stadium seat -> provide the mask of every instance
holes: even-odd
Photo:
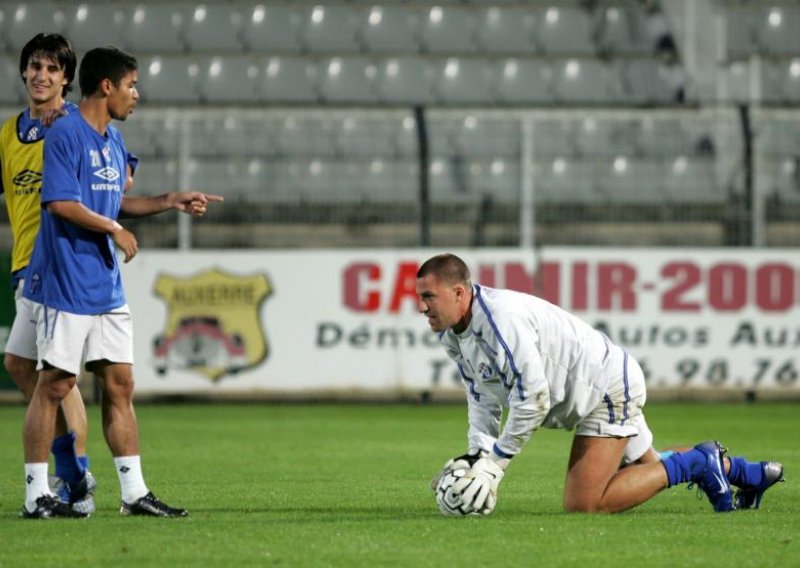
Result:
[[[540,203],[567,204],[597,204],[606,200],[596,186],[596,180],[599,176],[595,162],[583,162],[569,159],[557,158],[551,162],[539,164],[534,174],[534,189],[536,201]]]
[[[366,202],[371,203],[400,204],[418,204],[418,189],[419,172],[417,163],[413,161],[397,160],[371,161],[363,179],[363,192]]]
[[[556,100],[562,103],[572,104],[576,103],[589,104],[610,104],[619,103],[623,90],[619,69],[615,64],[602,62],[594,59],[568,59],[559,64],[555,71],[554,89]]]
[[[773,55],[797,55],[800,51],[800,36],[797,31],[800,27],[800,7],[795,4],[785,3],[776,4],[770,4],[758,7],[755,23],[755,29],[756,41],[762,53]]]
[[[466,116],[452,133],[452,144],[458,151],[469,159],[486,159],[490,157],[520,157],[520,127],[518,121],[507,119],[477,119],[473,116]]]
[[[424,59],[411,57],[401,57],[382,61],[378,67],[377,85],[379,98],[382,102],[412,104],[433,102],[434,96],[432,87],[435,77],[435,72]]]
[[[783,59],[771,61],[767,60],[761,60],[761,101],[767,104],[796,105],[800,100],[800,57],[789,60]]]
[[[377,92],[375,86],[375,81],[378,73],[376,64],[369,60],[361,57],[336,57],[320,61],[316,73],[319,78],[318,84],[321,98],[326,102],[337,103],[371,103],[377,101]]]
[[[127,14],[120,6],[113,4],[92,3],[75,5],[66,8],[66,34],[76,51],[81,53],[98,46],[113,45],[124,49],[125,26],[129,24],[125,19]]]
[[[164,193],[169,191],[173,191],[179,187],[178,181],[178,176],[179,172],[177,162],[173,159],[152,159],[140,162],[134,177],[135,195],[155,195]]]
[[[322,118],[317,116],[303,118],[302,113],[298,115],[287,114],[274,132],[276,146],[276,150],[281,156],[289,158],[298,157],[315,159],[333,157],[337,153],[336,138],[339,127],[338,122],[334,117]]]
[[[505,60],[496,60],[494,64],[494,75],[497,85],[497,97],[502,102],[512,104],[545,104],[554,102],[553,79],[553,70],[549,63],[541,60],[521,59],[507,59]]]
[[[247,2],[242,4],[243,23],[242,38],[246,48],[257,53],[276,54],[297,53],[301,52],[301,46],[299,32],[303,15],[296,8],[287,5],[273,4],[264,5],[260,2]]]
[[[139,59],[139,78],[138,89],[144,102],[179,103],[195,103],[200,101],[198,82],[201,71],[200,66],[194,58],[184,56],[175,55],[163,57],[156,56]]]
[[[693,159],[682,156],[676,156],[672,161],[666,164],[667,171],[664,180],[665,189],[669,200],[674,203],[722,204],[725,200],[725,195],[716,179],[714,160]]]
[[[127,10],[124,21],[126,48],[134,53],[180,53],[185,51],[186,47],[183,37],[183,32],[186,21],[190,16],[189,5],[176,2],[165,2],[161,3],[151,2],[144,4],[137,4]]]
[[[201,100],[210,103],[252,103],[261,100],[260,86],[263,82],[263,61],[247,55],[234,55],[217,57],[204,57],[198,60],[200,71],[200,78],[198,84]]]
[[[594,31],[590,15],[580,8],[561,5],[553,5],[540,10],[537,19],[537,31],[536,36],[543,50],[549,54],[572,55],[593,55],[596,51],[596,46],[594,42]]]
[[[644,15],[640,6],[632,2],[627,2],[618,5],[614,5],[601,8],[597,22],[598,28],[598,48],[600,52],[613,55],[648,54],[652,51],[651,42],[646,27]]]
[[[751,54],[758,51],[758,43],[756,37],[756,29],[755,15],[751,6],[739,5],[729,2],[728,9],[724,12],[725,26],[726,49],[729,57],[733,59],[747,57]]]
[[[361,20],[358,33],[365,46],[366,51],[372,53],[414,53],[419,51],[419,43],[416,36],[416,31],[420,18],[418,13],[410,10],[403,6],[388,4],[384,5],[374,5]]]
[[[661,63],[658,59],[646,57],[629,59],[621,63],[622,67],[621,74],[624,98],[618,97],[620,101],[625,102],[626,100],[632,104],[677,104],[676,85],[672,83],[667,69],[662,67]]]
[[[520,56],[534,53],[538,50],[534,38],[536,22],[535,10],[527,8],[500,8],[496,6],[483,9],[479,14],[477,38],[481,53],[492,54],[500,54]]]
[[[766,186],[770,192],[778,199],[779,203],[783,203],[800,204],[800,159],[796,155],[778,160],[769,160],[764,163],[764,169],[763,173],[765,177]]]
[[[58,3],[47,1],[4,3],[0,8],[4,15],[2,24],[8,51],[17,55],[24,45],[35,35],[42,32],[53,33],[63,33],[65,25],[66,15]]]
[[[573,120],[565,119],[540,120],[534,121],[532,130],[534,159],[550,163],[555,159],[569,159],[578,157],[577,140],[581,132],[580,123]]]
[[[518,205],[520,197],[520,191],[519,168],[517,163],[505,160],[470,160],[467,165],[470,176],[470,184],[479,202],[487,198],[493,205]]]
[[[276,56],[268,59],[264,64],[263,80],[260,90],[261,97],[268,102],[316,102],[318,98],[316,83],[316,67],[311,60],[301,57],[282,57]]]
[[[671,117],[664,117],[660,118],[649,118],[642,122],[639,132],[639,141],[644,156],[661,157],[682,155],[691,156],[694,152],[693,141],[691,135],[679,118]]]
[[[637,121],[629,121],[613,119],[592,119],[585,120],[579,125],[575,139],[578,150],[582,156],[587,157],[597,156],[604,157],[620,155],[629,156],[634,156],[640,152],[639,136],[640,132],[640,127]]]
[[[349,158],[379,157],[388,158],[397,155],[397,147],[395,141],[395,131],[402,127],[399,121],[395,122],[387,119],[377,119],[370,116],[361,116],[358,112],[336,121],[337,128],[334,135],[337,155]]]
[[[419,35],[423,50],[432,53],[462,54],[475,52],[479,48],[475,36],[478,25],[473,10],[447,6],[432,6],[424,12],[420,22]]]
[[[309,5],[302,15],[303,23],[301,30],[302,45],[310,52],[356,53],[360,51],[360,44],[357,37],[357,32],[361,20],[365,17],[363,8],[356,9],[345,5],[327,4]]]
[[[20,104],[24,104],[27,100],[26,89],[19,73],[18,58],[13,56],[0,54],[0,73],[2,73],[2,80],[0,80],[0,103],[11,105],[15,107]]]
[[[438,98],[444,103],[457,104],[484,104],[493,102],[496,97],[494,90],[493,69],[485,59],[460,58],[449,58],[437,62],[435,73],[437,80],[435,90]]]
[[[615,157],[610,156],[599,163],[598,187],[609,203],[625,205],[645,205],[660,204],[666,201],[665,191],[662,185],[664,176],[662,162],[651,160],[640,160],[627,156],[620,155]]]
[[[234,54],[243,50],[243,43],[241,36],[244,16],[236,7],[212,3],[195,5],[193,10],[188,13],[184,34],[188,48],[192,53],[199,54],[205,53],[214,54],[222,53],[227,54]]]

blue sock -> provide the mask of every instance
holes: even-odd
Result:
[[[693,449],[685,452],[676,452],[661,461],[667,473],[669,487],[690,481],[705,468],[706,460],[705,454],[697,450]]]
[[[74,444],[75,440],[75,436],[73,432],[68,433],[54,439],[51,450],[55,457],[55,475],[63,479],[68,484],[74,484],[80,481],[85,475],[85,469],[77,458]]]
[[[84,470],[89,470],[89,465],[90,461],[87,454],[82,456],[77,456],[79,463],[83,466]]]
[[[749,462],[745,459],[741,457],[731,457],[730,460],[731,467],[728,473],[728,479],[730,483],[740,488],[751,486],[756,486],[760,485],[763,479],[763,470],[760,463]]]

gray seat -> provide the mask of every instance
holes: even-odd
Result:
[[[8,50],[12,53],[18,54],[27,42],[38,33],[64,33],[65,14],[57,3],[48,1],[37,1],[35,2],[20,2],[3,6],[4,18],[3,26]]]
[[[756,17],[755,26],[756,41],[763,53],[778,55],[797,55],[800,51],[800,35],[798,31],[800,27],[800,8],[796,4],[782,3],[782,4],[759,7],[759,11]]]
[[[362,159],[368,157],[383,157],[388,158],[397,154],[397,148],[395,140],[397,129],[403,127],[399,124],[395,124],[387,120],[370,119],[356,114],[336,122],[337,128],[335,134],[336,153],[349,159]]]
[[[496,91],[498,99],[502,102],[512,104],[522,104],[553,103],[555,99],[553,88],[553,70],[549,63],[540,60],[520,59],[495,60],[494,67],[494,74],[497,84]]]
[[[594,33],[592,18],[583,9],[560,5],[547,7],[540,11],[537,18],[537,32],[536,36],[545,52],[551,54],[566,54],[591,55],[597,52],[593,37]]]
[[[763,174],[766,178],[768,187],[773,195],[782,203],[800,204],[800,186],[798,172],[800,165],[797,156],[792,157],[787,157],[781,160],[773,160],[767,161],[764,165],[764,170]]]
[[[417,163],[413,161],[397,160],[387,160],[375,165],[381,167],[369,167],[363,178],[362,190],[367,203],[406,204],[414,204],[418,202],[418,182],[419,176]]]
[[[300,11],[292,7],[273,3],[265,6],[263,2],[246,2],[241,4],[243,18],[242,39],[246,47],[254,52],[275,53],[299,53],[301,49],[300,37],[299,32],[302,20],[302,15]]]
[[[493,69],[484,59],[449,58],[438,62],[435,74],[437,78],[436,93],[442,102],[454,104],[489,103],[494,101],[496,97],[494,92]]]
[[[521,151],[520,144],[521,139],[519,123],[515,120],[482,118],[472,121],[461,121],[461,126],[453,132],[453,145],[464,155],[469,158],[477,158],[484,159],[500,157],[510,157],[519,156]]]
[[[678,157],[666,164],[666,171],[663,176],[665,189],[670,201],[677,203],[691,203],[720,204],[724,202],[725,196],[716,179],[714,160],[700,159],[686,159],[682,157]]]
[[[515,8],[501,8],[493,6],[482,10],[479,14],[477,37],[481,52],[489,54],[508,54],[523,55],[537,52],[537,45],[534,39],[536,27],[536,17],[533,9],[523,7]]]
[[[233,103],[237,102],[250,103],[261,100],[260,87],[262,83],[263,62],[253,57],[244,55],[232,55],[234,56],[210,57],[201,58],[198,62],[200,69],[199,89],[201,100],[211,103]]]
[[[144,4],[138,4],[129,9],[124,19],[126,48],[133,52],[180,53],[187,49],[183,39],[183,29],[189,14],[189,5],[176,2],[168,2],[158,3],[153,2]]]
[[[602,161],[598,178],[598,184],[600,191],[610,203],[620,204],[643,205],[663,204],[667,197],[662,185],[664,176],[663,168],[660,161],[652,160],[639,160],[628,157],[618,157]],[[624,167],[614,167],[620,162],[624,163]]]
[[[414,53],[419,51],[419,43],[415,33],[419,22],[418,14],[403,6],[388,4],[372,6],[362,19],[360,25],[359,34],[367,52],[378,53],[388,52],[397,53]]]
[[[734,58],[748,57],[751,54],[758,51],[758,43],[756,37],[756,22],[754,17],[754,13],[751,7],[728,3],[724,11],[725,25],[726,46],[729,57]]]
[[[302,114],[298,117],[288,113],[279,126],[274,129],[274,134],[277,152],[282,156],[289,158],[307,157],[312,159],[321,158],[327,158],[335,156],[337,151],[336,138],[339,128],[337,119],[331,118],[320,118],[314,117],[302,118]]]
[[[18,58],[3,54],[0,54],[0,71],[2,78],[0,81],[0,103],[16,106],[20,104],[24,104],[27,100],[26,89],[19,72],[18,62]]]
[[[559,120],[544,120],[533,122],[533,148],[535,160],[544,160],[549,163],[554,159],[560,158],[564,159],[575,158],[578,154],[578,139],[581,133],[577,122],[567,119]]]
[[[143,160],[138,166],[134,176],[135,195],[153,195],[162,194],[166,191],[171,191],[178,188],[178,166],[174,159],[151,159]]]
[[[667,70],[658,59],[647,57],[624,60],[622,64],[622,81],[624,88],[625,99],[633,104],[668,104],[676,102],[674,86],[670,81]]]
[[[769,104],[773,103],[777,104],[796,105],[800,100],[800,64],[797,59],[788,60],[782,59],[774,61],[762,60],[761,65],[762,72],[761,83],[762,102]]]
[[[264,70],[260,92],[262,98],[269,102],[316,102],[318,98],[316,83],[316,68],[313,62],[303,57],[284,57],[274,56],[264,62]]]
[[[435,76],[433,70],[424,59],[408,57],[383,60],[378,67],[377,85],[379,98],[382,102],[410,104],[417,103],[429,103],[434,100],[433,85]]]
[[[476,32],[478,25],[473,10],[447,6],[433,6],[428,9],[421,20],[419,30],[419,35],[423,48],[430,53],[445,53],[460,54],[478,51],[478,44],[476,40]]]
[[[618,68],[612,63],[607,63],[592,59],[572,59],[561,62],[555,73],[554,90],[558,101],[564,103],[606,104],[613,103],[619,103],[622,90],[622,83]]]
[[[481,160],[469,162],[469,169],[472,187],[480,202],[487,198],[492,204],[509,205],[518,205],[520,197],[519,165],[511,161]]]
[[[629,121],[594,119],[583,122],[579,128],[575,139],[580,153],[587,158],[595,156],[604,157],[622,155],[631,157],[639,153],[641,145],[639,141],[640,129],[637,121]]]
[[[196,5],[193,10],[189,12],[184,29],[184,35],[188,48],[194,53],[237,53],[243,49],[243,42],[241,38],[241,33],[244,16],[235,6],[208,3]]]
[[[324,4],[317,4],[308,8],[303,15],[303,22],[301,35],[303,44],[309,52],[360,52],[360,44],[357,38],[357,33],[360,23],[360,14],[364,11],[346,5]]]
[[[126,19],[126,13],[119,5],[111,4],[92,4],[71,5],[66,10],[66,34],[77,52],[84,52],[97,46],[114,45],[124,49]]]
[[[162,57],[158,56],[145,58],[139,61],[139,79],[138,88],[143,101],[148,102],[155,101],[163,103],[175,103],[179,102],[190,103],[198,102],[200,98],[197,85],[200,73],[200,66],[194,58],[176,55]]]
[[[377,74],[377,66],[369,60],[361,57],[334,57],[336,58],[322,60],[318,66],[317,71],[319,89],[322,99],[327,102],[346,103],[371,103],[377,101],[377,92],[375,86],[375,82]]]
[[[558,159],[551,162],[546,162],[539,165],[535,174],[535,192],[537,203],[572,204],[596,204],[605,200],[598,188],[595,181],[598,177],[597,165],[593,162],[584,162],[566,159]]]
[[[616,54],[648,54],[652,52],[652,45],[646,27],[644,14],[639,4],[631,2],[627,2],[618,5],[608,6],[600,10],[599,16],[596,22],[598,27],[597,34],[598,48],[605,53]]]

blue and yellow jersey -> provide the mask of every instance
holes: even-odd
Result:
[[[22,277],[21,271],[28,265],[40,223],[40,195],[42,183],[44,136],[48,129],[39,120],[31,119],[29,111],[25,110],[18,115],[7,120],[0,129],[0,193],[4,193],[13,238],[12,261],[11,271],[17,278]],[[77,105],[67,102],[62,108],[69,113],[77,112]]]

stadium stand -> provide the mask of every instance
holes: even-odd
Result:
[[[756,101],[766,111],[755,114],[759,186],[782,203],[799,204],[797,120],[775,112],[800,104],[800,6],[788,0],[763,3],[741,0],[701,1],[719,10],[722,52],[709,70],[682,53],[691,42],[679,32],[689,6],[636,0],[552,0],[480,2],[476,0],[287,2],[282,0],[210,0],[199,4],[187,0],[98,1],[35,0],[0,4],[0,69],[5,75],[0,87],[0,104],[14,112],[25,98],[17,67],[18,50],[36,31],[64,31],[80,51],[110,42],[133,52],[139,58],[142,105],[135,118],[121,125],[131,149],[145,159],[136,187],[155,192],[180,181],[181,152],[189,151],[192,182],[203,188],[224,187],[233,203],[250,204],[354,207],[377,203],[381,220],[411,210],[410,223],[416,219],[419,147],[411,106],[425,106],[430,140],[432,202],[440,217],[464,218],[447,207],[483,207],[488,201],[507,224],[518,216],[525,124],[529,124],[536,202],[569,220],[576,214],[595,221],[629,205],[654,217],[686,207],[724,223],[721,203],[742,189],[740,105]],[[698,74],[714,74],[707,92],[696,89]],[[703,32],[716,33],[715,21]]]

